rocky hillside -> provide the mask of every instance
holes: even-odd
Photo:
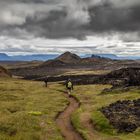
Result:
[[[65,53],[61,55],[55,59],[44,62],[41,66],[52,67],[66,66],[65,67],[69,66],[73,67],[74,66],[84,66],[93,67],[95,66],[96,68],[96,65],[108,63],[109,62],[113,60],[110,59],[98,57],[95,57],[81,58],[77,55],[69,52],[65,52]]]
[[[113,85],[113,88],[122,87],[136,86],[140,86],[140,68],[138,67],[127,67],[129,68],[124,68],[116,70],[113,71],[107,74],[103,75],[99,75],[95,77],[91,77],[86,79],[88,80],[82,79],[80,81],[79,79],[78,84],[109,84]]]
[[[11,77],[11,76],[10,72],[1,66],[0,67],[0,77]]]
[[[40,64],[40,65],[32,67],[20,68],[22,67],[10,69],[13,75],[21,76],[28,79],[30,77],[39,78],[39,77],[59,75],[68,72],[75,70],[81,70],[85,71],[88,70],[92,71],[99,70],[105,70],[114,71],[114,70],[123,68],[127,67],[131,67],[136,66],[140,68],[140,61],[133,61],[125,60],[127,61],[117,60],[113,60],[106,58],[98,57],[94,56],[85,58],[81,58],[77,55],[69,52],[67,52],[52,60],[49,60]],[[90,83],[90,81],[87,82]]]
[[[112,124],[118,131],[119,132],[125,132],[129,133],[130,132],[134,132],[139,126],[140,128],[140,99],[136,100],[132,100],[134,101],[128,100],[122,101],[118,101],[114,103],[109,105],[109,106],[102,108],[101,111],[108,119],[111,125]]]
[[[113,71],[112,72],[108,74],[103,77],[102,76],[102,81],[106,81],[105,82],[113,84],[115,86],[139,86],[140,84],[140,68],[138,67],[132,67],[128,68],[124,68]]]
[[[55,59],[61,61],[65,63],[76,63],[80,62],[81,58],[77,55],[69,52],[65,52],[65,53],[61,55],[57,58]]]

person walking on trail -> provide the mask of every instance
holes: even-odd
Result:
[[[48,87],[48,78],[49,77],[45,78],[44,83],[45,83],[45,87]]]
[[[68,79],[66,83],[66,87],[68,91],[68,95],[70,96],[73,89],[73,84],[71,80],[72,79]]]

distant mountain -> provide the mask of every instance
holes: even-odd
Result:
[[[140,56],[131,56],[123,57],[122,55],[122,57],[112,54],[92,54],[94,55],[89,54],[81,55],[81,57],[80,57],[77,55],[69,52],[65,52],[65,53],[59,56],[58,54],[38,54],[28,55],[24,55],[8,56],[8,55],[4,53],[0,53],[0,61],[33,61],[35,60],[40,61],[44,61],[55,59],[59,60],[65,63],[69,63],[73,62],[77,63],[80,59],[85,58],[108,58],[114,60],[140,60]]]
[[[76,63],[80,61],[81,59],[79,56],[70,52],[65,52],[65,53],[57,57],[56,60],[63,61],[61,62],[68,63]]]
[[[120,61],[122,59],[123,60],[127,60],[125,59],[130,60],[140,60],[140,56],[129,56],[125,57],[119,57]]]
[[[32,61],[36,60],[41,61],[46,61],[50,59],[54,59],[55,58],[59,56],[56,54],[39,54],[35,55],[37,54],[33,55],[24,55],[10,56],[6,55],[8,54],[0,53],[0,61]]]
[[[112,60],[107,58],[103,58],[99,56],[93,56],[95,57],[91,56],[93,57],[82,58],[79,56],[70,52],[66,52],[62,54],[55,59],[51,60],[49,60],[45,62],[42,65],[41,63],[41,67],[58,67],[65,66],[65,67],[69,66],[73,67],[74,66],[85,66],[90,65],[90,66],[95,64],[104,63],[109,61],[113,61]]]
[[[76,64],[80,62],[81,58],[77,55],[70,52],[66,52],[62,54],[56,58],[52,60],[49,60],[40,65],[44,67],[45,66],[49,67],[52,66],[50,67],[61,66],[66,66],[68,64]]]
[[[85,55],[80,55],[81,58],[87,58],[92,56],[92,54],[83,54]]]
[[[103,58],[107,58],[115,60],[119,59],[120,58],[116,55],[112,54],[93,54],[92,57],[96,57],[100,58],[98,57]]]
[[[52,54],[38,54],[36,55],[24,55],[12,56],[12,58],[11,56],[12,60],[26,61],[31,61],[35,60],[42,61],[46,61],[47,60],[56,58],[58,55]]]
[[[90,57],[95,57],[108,58],[114,60],[140,60],[140,56],[118,56],[114,54],[94,54]],[[88,56],[89,56],[89,55],[88,54]]]
[[[10,57],[4,53],[0,53],[0,60],[10,60]]]
[[[54,59],[50,60],[48,60],[32,67],[30,65],[28,68],[26,64],[26,67],[20,67],[10,69],[13,75],[20,76],[21,76],[28,79],[33,79],[46,76],[55,75],[59,75],[70,71],[74,69],[77,70],[112,70],[121,68],[125,67],[129,67],[136,66],[140,67],[140,61],[126,60],[118,60],[118,61],[96,55],[92,55],[92,57],[82,58],[75,54],[68,52],[65,53],[59,56]]]

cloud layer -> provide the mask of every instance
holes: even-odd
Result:
[[[63,53],[66,51],[70,51],[74,53],[81,54],[103,53],[107,53],[116,54],[121,56],[125,55],[124,56],[130,55],[131,56],[136,55],[134,56],[139,56],[140,52],[139,45],[140,47],[140,42],[136,42],[128,41],[127,42],[123,41],[120,40],[120,34],[114,34],[116,35],[96,36],[88,36],[86,40],[68,39],[63,39],[59,40],[55,39],[55,40],[43,38],[34,38],[29,40],[23,39],[18,39],[6,37],[7,36],[0,37],[0,52],[6,52],[6,53],[11,55],[24,54],[51,54],[56,53],[58,54]],[[127,37],[127,34],[124,34],[125,37]]]
[[[38,36],[42,36],[48,38],[62,38],[71,37],[80,39],[84,39],[86,36],[96,32],[102,32],[119,31],[123,32],[140,31],[140,0],[123,0],[125,1],[119,0],[62,0],[29,0],[31,1],[25,0],[1,0],[0,3],[0,13],[1,11],[0,20],[1,33],[10,28],[14,30],[18,28],[23,30],[30,31],[33,35]]]
[[[122,54],[121,47],[125,54],[137,54],[139,49],[140,35],[140,0],[0,0],[0,37],[2,42],[0,45],[0,51],[15,52],[21,53],[22,51],[27,53],[43,52],[43,50],[51,52],[52,51],[61,52],[70,49],[68,44],[65,44],[66,40],[71,40],[71,46],[76,46],[76,47],[71,50],[77,52],[77,41],[79,45],[81,51],[91,52],[98,51],[102,50],[115,53]],[[104,38],[104,36],[109,37],[113,35],[113,37],[107,41]],[[101,37],[104,42],[101,44],[97,44]],[[120,42],[114,41],[114,37],[117,33],[117,38]],[[32,45],[40,38],[38,45]],[[93,37],[94,41],[89,40],[89,36]],[[12,41],[7,45],[7,40],[5,38]],[[112,41],[112,46],[107,43]],[[41,42],[44,42],[43,49]],[[56,45],[56,43],[62,45],[60,46]],[[91,48],[87,48],[88,45]],[[96,39],[94,38],[96,35]],[[86,41],[86,45],[84,44]]]

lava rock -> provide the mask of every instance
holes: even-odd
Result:
[[[133,132],[139,127],[140,127],[140,99],[136,100],[131,101],[131,100],[118,101],[109,105],[109,106],[101,108],[101,111],[109,121],[112,126],[118,130],[118,132],[124,132],[128,133]]]

